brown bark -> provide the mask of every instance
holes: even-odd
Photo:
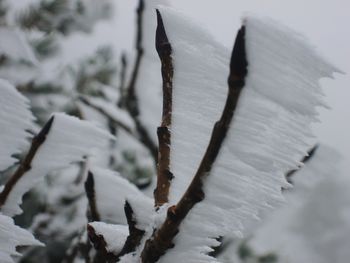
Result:
[[[154,192],[155,206],[158,207],[168,202],[169,189],[173,176],[170,170],[170,153],[171,135],[170,131],[172,114],[172,86],[173,74],[172,49],[167,37],[161,15],[157,9],[156,47],[161,63],[161,70],[163,82],[163,106],[161,126],[157,128],[158,142],[159,142],[157,178],[157,186]]]
[[[168,210],[167,216],[165,221],[159,229],[155,231],[153,235],[146,243],[141,255],[142,263],[155,263],[169,248],[174,247],[173,240],[179,231],[179,226],[193,207],[205,198],[205,194],[203,190],[204,179],[210,175],[211,169],[217,157],[228,131],[235,112],[241,92],[245,84],[245,79],[247,72],[247,64],[245,45],[245,27],[243,26],[238,32],[232,54],[230,66],[230,73],[228,79],[228,83],[229,89],[225,106],[220,120],[215,123],[209,144],[198,169],[190,185],[176,206],[172,206]]]
[[[45,142],[47,135],[49,132],[51,127],[54,120],[54,117],[52,116],[39,133],[32,139],[32,143],[30,148],[27,154],[15,172],[9,179],[6,183],[3,190],[0,194],[0,208],[4,205],[6,201],[8,196],[17,183],[25,174],[27,172],[31,169],[32,161],[41,145]]]

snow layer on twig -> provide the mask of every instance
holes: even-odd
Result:
[[[118,224],[126,225],[127,223],[124,211],[124,206],[126,201],[129,202],[135,214],[136,220],[141,228],[144,229],[150,220],[151,213],[147,213],[152,211],[153,203],[151,199],[143,194],[131,183],[122,177],[116,172],[110,170],[98,168],[94,168],[90,170],[94,176],[94,180],[96,201],[96,205],[102,221]]]
[[[5,203],[1,209],[4,214],[11,216],[21,213],[20,206],[23,194],[35,186],[37,182],[50,172],[67,167],[72,163],[82,161],[85,157],[93,154],[94,150],[98,149],[100,145],[104,145],[105,140],[110,138],[110,135],[86,121],[82,121],[77,118],[66,115],[62,113],[57,113],[53,115],[53,122],[45,141],[39,148],[31,164],[31,168],[16,184],[8,196]]]
[[[238,107],[223,146],[209,176],[205,181],[204,186],[205,199],[194,207],[180,227],[180,232],[175,239],[175,248],[167,251],[160,262],[211,262],[216,261],[205,254],[218,244],[215,238],[231,233],[241,235],[245,225],[253,218],[258,218],[259,212],[282,201],[281,188],[288,185],[283,174],[296,167],[307,152],[313,139],[310,124],[317,119],[316,106],[325,106],[321,98],[322,94],[318,80],[323,77],[329,77],[337,70],[319,57],[308,43],[292,30],[267,19],[248,17],[242,21],[246,29],[245,37],[248,66],[248,73],[245,86],[242,92]],[[214,124],[220,117],[226,99],[230,52],[214,41],[212,37],[191,21],[171,9],[161,8],[166,31],[173,49],[174,69],[173,114],[171,152],[171,170],[174,175],[170,195],[170,204],[175,204],[185,191],[196,171],[208,144]]]
[[[9,82],[0,79],[0,87],[1,91],[0,102],[0,125],[1,129],[0,138],[0,171],[4,170],[15,163],[18,160],[11,155],[17,154],[27,147],[29,142],[26,138],[30,136],[27,131],[33,127],[33,122],[34,118],[29,109],[29,101],[17,91]]]
[[[122,249],[129,233],[128,227],[124,225],[119,225],[107,224],[103,222],[93,222],[88,224],[94,229],[96,235],[100,235],[103,236],[104,240],[106,243],[106,251],[114,254],[117,255]]]

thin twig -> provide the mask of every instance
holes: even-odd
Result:
[[[168,197],[170,185],[173,178],[173,175],[170,170],[170,153],[171,135],[170,131],[172,114],[172,98],[173,76],[172,49],[167,37],[161,15],[158,10],[156,10],[157,14],[156,47],[161,63],[161,70],[163,82],[163,104],[162,121],[161,126],[157,128],[158,142],[159,142],[157,180],[157,186],[154,192],[155,206],[158,207],[168,202]]]
[[[27,172],[31,169],[32,161],[41,145],[45,142],[47,135],[49,132],[51,127],[54,120],[54,116],[52,116],[39,133],[32,139],[32,143],[30,148],[27,154],[15,172],[9,179],[6,183],[3,190],[0,194],[0,208],[4,205],[6,201],[8,196],[17,183],[25,174]]]
[[[136,11],[137,15],[136,31],[136,52],[137,52],[135,61],[128,86],[127,87],[127,92],[125,104],[128,111],[134,120],[136,126],[136,130],[138,134],[140,141],[146,146],[150,153],[156,164],[158,155],[158,149],[157,147],[151,138],[147,130],[144,126],[139,119],[139,110],[138,99],[136,93],[136,84],[139,74],[142,58],[143,58],[144,50],[142,46],[143,38],[143,15],[145,7],[144,0],[140,0]]]
[[[99,106],[93,103],[86,98],[82,96],[79,96],[79,100],[88,106],[94,109],[103,115],[110,121],[114,123],[119,127],[121,128],[129,134],[130,134],[134,135],[134,133],[130,127],[129,127],[121,121],[117,119],[106,111],[106,110]]]
[[[136,225],[137,225],[136,219],[134,217],[134,213],[132,208],[128,201],[126,201],[125,204],[124,209],[129,229],[129,234],[123,247],[121,251],[118,255],[118,258],[122,257],[122,256],[131,252],[134,252],[139,245],[143,236],[144,236],[145,232],[145,231],[138,229]]]
[[[232,54],[230,68],[230,74],[228,80],[229,91],[224,109],[221,117],[219,121],[215,123],[209,144],[198,169],[191,183],[185,193],[180,200],[177,205],[169,208],[166,219],[159,229],[155,231],[151,238],[147,240],[144,248],[142,252],[141,257],[143,263],[155,263],[169,248],[174,247],[173,240],[179,231],[179,226],[193,207],[204,199],[205,195],[203,189],[204,179],[209,176],[213,165],[218,155],[231,123],[242,90],[245,84],[245,77],[247,73],[247,64],[245,46],[245,27],[243,26],[238,32]]]
[[[120,97],[117,106],[123,108],[126,106],[126,91],[125,82],[126,78],[127,60],[126,55],[124,52],[121,57],[121,63],[120,80],[119,89],[120,93]]]
[[[143,20],[143,12],[145,7],[144,0],[140,0],[136,11],[137,15],[136,34],[136,50],[137,52],[135,61],[127,91],[127,98],[126,105],[131,115],[135,117],[139,116],[139,111],[136,93],[136,89],[135,89],[138,76],[142,58],[144,53],[144,50],[142,46],[143,36],[143,26],[142,28]]]
[[[97,208],[96,199],[95,188],[94,181],[94,177],[92,172],[90,171],[88,171],[88,175],[84,185],[85,186],[85,190],[89,205],[89,213],[90,211],[88,218],[89,222],[100,221],[100,216]]]

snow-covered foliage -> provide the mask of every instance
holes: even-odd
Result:
[[[2,262],[12,262],[11,255],[20,255],[15,252],[16,246],[41,245],[40,241],[36,241],[30,233],[20,227],[15,226],[11,217],[22,212],[19,206],[22,201],[22,196],[32,188],[45,176],[51,172],[68,167],[73,163],[81,161],[86,157],[93,154],[94,150],[98,149],[107,140],[111,137],[108,133],[103,131],[87,121],[82,121],[76,118],[60,113],[53,115],[44,127],[33,139],[30,149],[13,174],[2,188],[0,195],[1,204],[0,211],[1,228],[0,235],[0,250]],[[0,136],[1,152],[1,171],[12,165],[16,159],[10,156],[24,150],[27,146],[28,130],[34,127],[32,115],[28,108],[28,101],[7,81],[1,80],[1,110],[0,123],[3,131]]]
[[[14,263],[12,256],[21,256],[16,250],[16,246],[39,246],[43,244],[36,240],[31,233],[19,227],[14,224],[13,219],[0,213],[0,256],[1,262],[6,263]]]
[[[0,76],[7,80],[0,82],[0,126],[5,132],[0,134],[0,169],[9,179],[0,193],[0,221],[7,228],[0,228],[0,256],[11,263],[17,245],[42,245],[28,232],[15,226],[10,217],[21,213],[22,196],[35,186],[36,190],[23,199],[23,211],[28,206],[33,213],[25,223],[48,248],[44,250],[37,248],[26,250],[29,260],[49,262],[53,259],[66,262],[122,262],[127,263],[220,262],[213,252],[229,237],[240,238],[262,217],[284,201],[282,190],[290,187],[285,175],[301,166],[301,161],[315,141],[309,125],[318,120],[318,107],[325,106],[319,80],[338,71],[316,53],[302,36],[272,20],[250,16],[243,19],[230,60],[230,52],[191,19],[168,7],[159,7],[156,18],[154,9],[160,1],[139,1],[136,14],[134,54],[124,53],[119,64],[114,57],[117,46],[94,49],[94,54],[79,49],[70,57],[66,52],[75,40],[88,39],[87,32],[94,36],[93,26],[110,13],[109,0],[100,1],[30,0],[20,4],[8,3],[1,16],[0,36],[7,38],[0,46]],[[321,160],[317,159],[295,176],[295,189],[287,197],[290,207],[272,217],[272,225],[265,224],[250,244],[260,253],[272,251],[287,260],[325,262],[340,260],[348,251],[337,243],[346,241],[348,212],[344,207],[348,199],[345,190],[346,177],[329,178],[325,163],[327,155]],[[153,199],[149,197],[153,172],[157,167],[158,179]],[[266,243],[274,226],[285,235]],[[323,214],[324,204],[331,206],[338,219]],[[300,257],[289,259],[294,248],[302,251]],[[163,115],[161,111],[161,76],[163,80]],[[287,238],[293,245],[287,248],[279,247]],[[34,125],[29,102],[39,123]],[[17,168],[14,164],[21,153],[23,157]],[[324,236],[319,234],[324,227],[330,227]],[[325,252],[321,259],[314,251],[321,250]],[[28,97],[29,101],[15,91],[15,87]],[[26,139],[36,133],[30,146]],[[318,224],[312,224],[318,216],[323,216]],[[68,116],[54,111],[63,111],[77,117]],[[159,150],[154,136],[158,134]],[[160,191],[166,197],[159,201]],[[37,127],[46,122],[39,133]],[[156,30],[156,51],[153,43]],[[337,202],[340,195],[344,202]],[[282,218],[283,224],[276,223]]]
[[[47,174],[56,170],[65,168],[71,164],[82,161],[84,157],[91,155],[93,150],[98,149],[100,145],[104,145],[104,142],[110,138],[108,134],[88,123],[67,115],[58,113],[53,115],[48,123],[50,126],[44,142],[39,148],[34,157],[31,163],[31,168],[23,177],[19,179],[14,187],[11,191],[1,209],[5,215],[13,216],[22,212],[18,205],[21,201],[23,194],[36,185],[40,179]]]

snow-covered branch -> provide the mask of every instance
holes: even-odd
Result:
[[[170,154],[171,134],[170,130],[171,126],[172,104],[172,87],[173,71],[172,52],[171,45],[168,40],[165,30],[161,15],[156,9],[157,15],[156,43],[156,47],[161,63],[161,70],[163,82],[163,105],[161,126],[157,128],[158,141],[159,143],[157,181],[157,186],[154,192],[155,204],[157,208],[168,202],[168,197],[170,185],[173,178],[173,175],[170,170]]]
[[[54,117],[51,117],[49,121],[48,121],[37,135],[33,138],[31,146],[26,156],[17,169],[4,186],[4,188],[0,194],[0,208],[4,205],[10,193],[18,182],[24,175],[24,174],[30,170],[32,166],[32,162],[37,152],[40,147],[45,141],[48,134],[51,128],[52,124],[54,120]]]

